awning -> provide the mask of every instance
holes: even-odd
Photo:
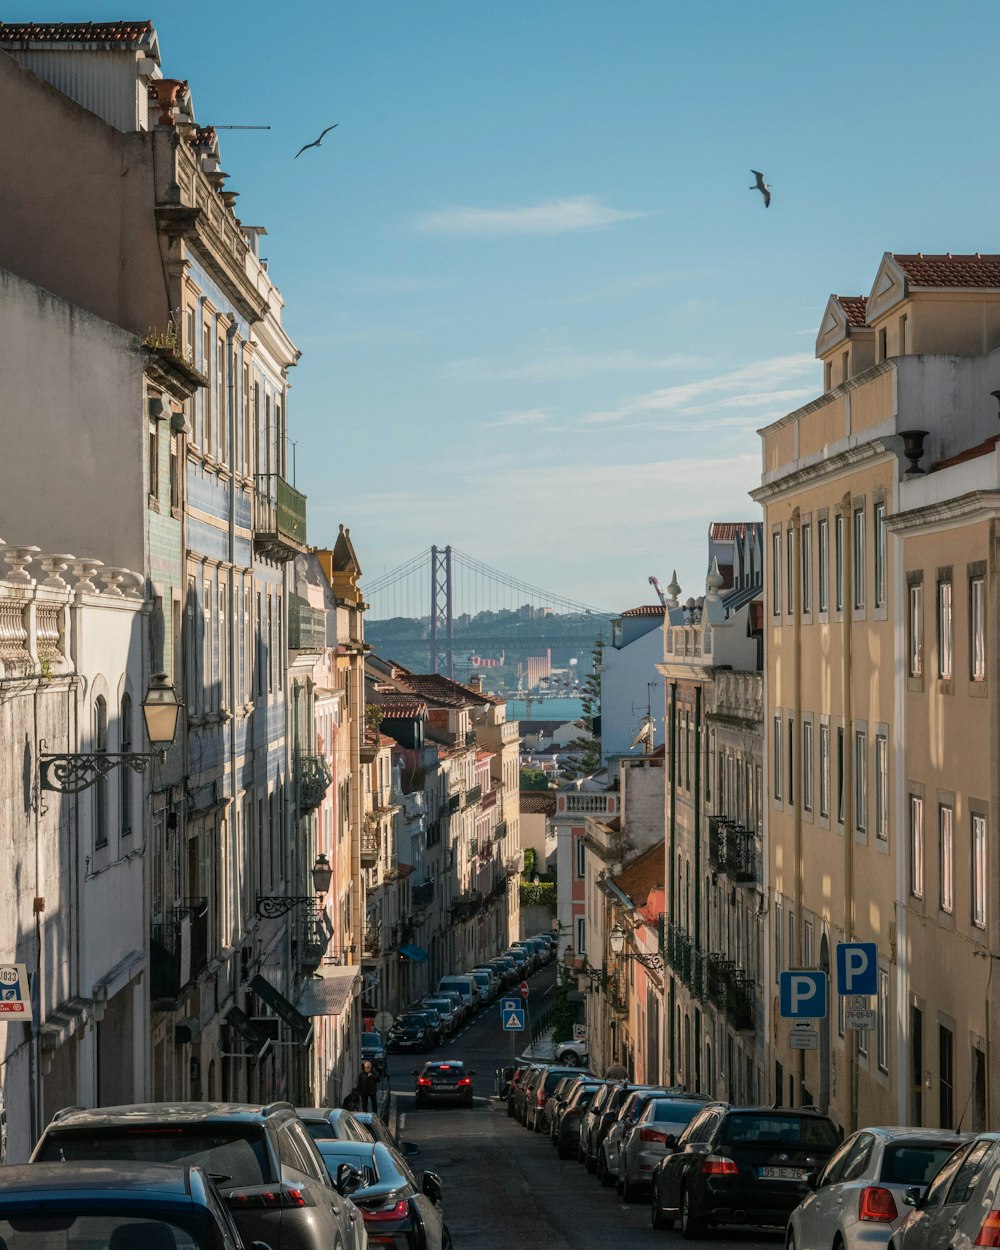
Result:
[[[287,1026],[296,1041],[304,1045],[311,1039],[312,1027],[308,1019],[265,978],[257,973],[249,983],[249,988],[263,1000]]]
[[[399,947],[399,953],[406,958],[417,963],[422,963],[427,961],[429,957],[428,953],[425,949],[418,946],[406,944]]]
[[[224,1023],[232,1027],[249,1048],[249,1057],[259,1058],[267,1047],[270,1040],[240,1008],[234,1006],[224,1018]]]
[[[332,967],[321,977],[314,978],[306,982],[299,997],[297,1007],[304,1017],[327,1016],[338,1016],[344,1014],[353,999],[359,972],[357,967],[348,966],[340,968]]]

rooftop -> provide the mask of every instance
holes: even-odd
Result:
[[[154,34],[151,20],[123,20],[108,22],[59,22],[0,23],[0,43],[93,43],[142,44]]]
[[[905,273],[911,285],[918,287],[974,287],[985,288],[1000,287],[1000,254],[900,254],[890,253],[893,259]]]
[[[867,323],[867,297],[862,295],[854,296],[847,296],[839,295],[835,297],[845,313],[848,325],[852,327],[864,327]]]

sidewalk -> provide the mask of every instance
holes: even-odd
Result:
[[[520,1052],[527,1058],[539,1060],[554,1060],[555,1044],[552,1037],[552,1030],[550,1029],[542,1033],[538,1038]]]

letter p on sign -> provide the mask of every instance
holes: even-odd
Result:
[[[878,974],[877,945],[873,943],[839,943],[836,948],[837,978],[837,989],[839,994],[864,996],[875,995],[878,991]]]
[[[827,1012],[827,977],[825,972],[810,970],[792,970],[780,973],[779,986],[779,1005],[781,1017],[795,1019],[814,1019],[826,1017]]]

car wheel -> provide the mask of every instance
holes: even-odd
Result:
[[[597,1177],[603,1187],[611,1187],[615,1182],[609,1171],[603,1151],[599,1156],[597,1166]]]
[[[674,1225],[674,1219],[663,1214],[658,1202],[657,1192],[654,1184],[651,1202],[651,1224],[654,1230],[671,1230]]]
[[[794,1233],[789,1227],[786,1236],[786,1250],[796,1250],[796,1245]],[[842,1250],[842,1244],[839,1240],[836,1244],[837,1250]]]
[[[558,1057],[557,1061],[562,1063],[569,1067],[574,1067],[579,1065],[580,1061],[579,1057],[574,1051],[567,1051]]]
[[[695,1214],[692,1210],[692,1203],[687,1185],[681,1190],[680,1207],[680,1228],[682,1236],[687,1240],[698,1240],[704,1236],[706,1225],[705,1217]]]
[[[467,1108],[472,1108],[473,1104],[473,1096],[471,1093],[463,1099],[463,1105]]]

